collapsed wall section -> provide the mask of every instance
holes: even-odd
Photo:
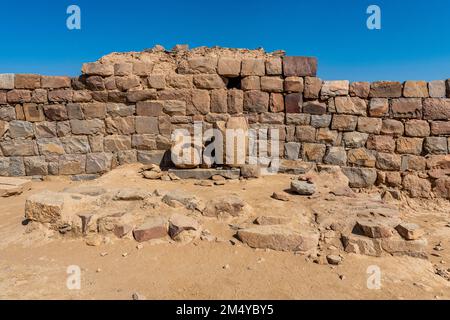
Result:
[[[315,58],[285,56],[283,51],[266,53],[262,50],[211,48],[197,48],[189,51],[186,46],[177,46],[169,52],[157,45],[154,49],[141,52],[110,54],[93,63],[84,64],[81,76],[76,78],[20,74],[0,74],[0,176],[68,175],[99,174],[106,172],[118,165],[131,162],[160,163],[168,160],[168,151],[171,147],[171,134],[175,128],[184,128],[191,131],[194,121],[202,121],[204,129],[224,126],[234,118],[244,118],[248,128],[279,128],[280,155],[286,159],[340,165],[354,187],[367,187],[376,183],[404,189],[413,197],[450,197],[450,158],[449,154],[450,136],[450,81],[407,81],[403,83],[387,81],[374,82],[324,81],[316,77],[317,62]]]

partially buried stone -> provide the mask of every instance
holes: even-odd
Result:
[[[292,181],[291,184],[291,190],[300,195],[313,195],[315,192],[315,186],[314,184],[307,181],[300,181],[296,180],[298,181]]]

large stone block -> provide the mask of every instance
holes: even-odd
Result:
[[[93,62],[95,63],[87,63],[83,64],[82,68],[82,72],[83,74],[92,75],[105,76],[103,77],[115,75],[114,74],[114,66],[111,64],[104,64],[97,62]]]
[[[0,90],[10,90],[14,89],[15,77],[15,75],[13,74],[0,74]]]
[[[171,74],[166,76],[166,82],[168,87],[182,89],[189,89],[193,87],[193,76],[191,75],[187,75]]]
[[[403,188],[409,193],[410,197],[415,198],[429,198],[431,193],[431,183],[426,179],[420,178],[417,176],[413,174],[409,174],[404,177],[403,182]]]
[[[197,74],[199,75],[194,75],[194,83],[197,88],[202,89],[215,89],[226,88],[226,85],[224,81],[219,75],[215,74]]]
[[[324,115],[311,115],[311,126],[315,127],[316,128],[325,128],[329,127],[330,123],[331,123],[332,115],[326,114],[322,114]]]
[[[371,100],[370,98],[369,109],[369,115],[372,117],[382,117],[388,115],[389,111],[389,103],[388,99],[384,98],[372,98]]]
[[[64,137],[60,138],[60,140],[63,146],[64,150],[67,154],[85,154],[91,152],[89,141],[87,136],[70,136],[68,137]]]
[[[266,67],[266,74],[269,75],[281,75],[282,73],[282,59],[278,57],[271,57],[267,58],[265,63]]]
[[[378,152],[376,158],[377,158],[376,163],[376,168],[381,170],[390,171],[400,171],[401,165],[401,156],[396,154]]]
[[[41,175],[43,176],[48,175],[48,165],[46,161],[44,156],[34,156],[32,157],[24,157],[24,164],[27,177],[28,176]]]
[[[135,118],[136,128],[136,133],[141,134],[157,134],[161,131],[159,131],[158,118],[156,117],[145,117],[139,116]]]
[[[86,157],[86,155],[73,155],[69,154],[67,155],[63,155],[59,157],[58,168],[59,166],[59,174],[62,175],[73,175],[85,173]]]
[[[150,75],[154,70],[154,64],[151,62],[150,62],[137,61],[132,63],[133,65],[133,74],[143,77]]]
[[[363,147],[365,146],[368,139],[369,134],[354,131],[352,132],[344,132],[343,134],[343,138],[344,146],[347,148],[358,148]]]
[[[395,118],[422,118],[422,100],[419,98],[401,98],[399,99],[394,99],[391,101],[392,107],[392,113]]]
[[[348,157],[348,163],[356,166],[369,167],[375,167],[376,159],[373,151],[365,149],[366,148],[360,148],[356,149],[352,149],[348,151],[347,159]]]
[[[326,146],[322,144],[310,143],[304,143],[302,147],[302,156],[303,160],[320,163],[322,162],[325,155],[326,150]]]
[[[435,121],[431,122],[431,134],[434,135],[450,135],[450,121]]]
[[[70,120],[70,124],[72,131],[73,134],[80,135],[89,135],[100,134],[105,132],[105,122],[99,119],[85,120],[79,120],[73,119],[75,120]]]
[[[367,106],[366,101],[362,99],[357,97],[336,97],[335,100],[335,105],[336,111],[337,113],[346,114],[360,115],[365,116],[367,115]]]
[[[328,147],[327,152],[324,158],[324,163],[332,165],[345,166],[347,165],[347,154],[344,147]]]
[[[236,58],[226,57],[220,57],[218,61],[218,68],[217,70],[218,74],[223,76],[230,77],[237,77],[240,75],[241,69],[241,60]]]
[[[7,92],[7,102],[12,104],[16,103],[20,104],[27,103],[31,102],[31,91],[27,90],[23,90],[15,89],[16,90],[11,90]]]
[[[261,78],[257,76],[248,76],[241,79],[241,89],[246,90],[260,90],[261,88]]]
[[[0,146],[4,156],[12,157],[17,156],[32,156],[38,154],[38,150],[35,141],[18,139],[11,140],[0,142]]]
[[[377,173],[375,169],[371,168],[346,167],[342,167],[342,172],[346,175],[349,180],[349,186],[353,188],[366,188],[374,185],[376,181],[377,177]]]
[[[400,82],[386,81],[379,81],[377,82],[373,82],[371,85],[370,94],[369,96],[373,98],[397,98],[402,96],[402,85]]]
[[[397,120],[389,119],[383,119],[381,133],[386,135],[399,136],[403,135],[404,131],[404,127],[403,123]]]
[[[261,77],[261,90],[269,92],[283,92],[283,79],[280,78],[275,76],[265,76]]]
[[[264,76],[265,74],[265,63],[264,59],[258,58],[247,58],[242,60],[241,73],[242,76]]]
[[[355,130],[357,125],[358,117],[350,115],[344,115],[334,114],[333,117],[331,125],[331,129],[335,130],[344,131],[353,131]]]
[[[307,125],[306,126],[300,125],[301,126],[296,126],[295,133],[295,135],[296,141],[303,142],[315,142],[316,136],[316,130],[314,127]]]
[[[65,153],[64,147],[63,146],[61,142],[58,138],[43,138],[36,141],[38,146],[40,155],[61,155]]]
[[[446,85],[444,80],[438,80],[436,81],[432,81],[428,83],[429,95],[433,98],[445,98],[446,96]]]
[[[322,80],[318,78],[314,77],[305,77],[304,97],[308,99],[315,99],[319,98],[319,94],[321,90],[322,84]]]
[[[244,103],[243,101],[244,110],[250,112],[255,112],[259,113],[268,111],[269,101],[269,94],[265,92],[257,91],[252,91],[254,90],[250,91],[246,91],[244,94]]]
[[[32,74],[16,74],[15,77],[15,88],[18,89],[36,89],[41,87],[41,77],[40,75]]]
[[[448,152],[448,147],[447,138],[445,137],[426,137],[424,141],[424,151],[429,154],[447,154]]]
[[[111,170],[111,166],[113,155],[110,153],[91,153],[86,156],[86,173],[90,174],[97,173],[103,173],[107,172]]]
[[[404,84],[403,95],[404,97],[421,98],[425,98],[429,96],[427,82],[423,81],[406,81]]]
[[[82,103],[84,104],[80,104],[84,119],[104,119],[106,116],[106,104],[104,103]]]
[[[227,113],[227,102],[228,98],[227,94],[227,90],[223,89],[217,89],[211,91],[210,110],[214,113]]]
[[[367,143],[367,148],[372,150],[376,150],[376,151],[389,153],[390,152],[394,152],[395,148],[395,141],[392,136],[382,135],[371,135],[368,140]]]
[[[110,135],[104,137],[104,148],[105,152],[115,152],[123,150],[127,150],[131,149],[131,136],[119,135]]]
[[[338,96],[347,96],[349,93],[349,81],[347,80],[338,80],[336,81],[324,81],[322,85],[321,94],[322,97],[326,98]]]
[[[115,77],[115,83],[117,87],[118,90],[123,91],[127,91],[134,88],[139,89],[141,88],[140,78],[139,77],[134,75],[130,75],[130,76],[119,77]],[[105,88],[106,86],[106,81],[105,83]],[[112,88],[107,88],[110,89],[114,89]]]
[[[423,113],[424,119],[429,120],[446,120],[450,118],[450,99],[428,98],[430,99],[424,99],[423,108]]]
[[[53,104],[55,105],[44,105],[43,110],[44,113],[47,118],[52,121],[63,121],[68,119],[68,115],[67,111],[66,106],[58,104]]]
[[[49,138],[56,137],[57,135],[57,131],[56,122],[50,122],[45,121],[41,122],[38,122],[34,124],[34,132],[37,139],[44,138]]]
[[[338,145],[340,144],[340,140],[339,140],[341,136],[338,131],[334,130],[331,130],[327,128],[319,128],[316,133],[316,140],[317,142],[329,145]]]
[[[284,80],[284,91],[289,93],[292,92],[303,92],[304,90],[304,79],[300,77],[296,77],[292,76],[294,77],[286,77]]]
[[[155,89],[148,89],[144,90],[139,90],[131,91],[131,90],[127,92],[127,100],[132,103],[135,103],[139,101],[150,100],[155,100],[157,97],[157,93]]]
[[[370,83],[368,82],[351,82],[349,88],[349,95],[353,97],[357,97],[364,98],[364,99],[368,98],[370,91]]]
[[[110,134],[133,134],[135,131],[135,117],[131,116],[127,117],[110,117],[106,118],[105,122],[106,126],[106,132]]]
[[[186,60],[181,62],[178,68],[178,73],[183,74],[196,74],[201,73],[212,74],[216,73],[218,61],[217,57],[207,57],[198,56],[192,57]]]
[[[420,155],[422,151],[423,141],[423,139],[419,138],[418,138],[399,137],[396,141],[396,149],[397,153],[404,154],[409,154]]]
[[[374,134],[379,134],[381,130],[382,126],[382,121],[380,118],[360,117],[358,119],[357,130],[360,132]]]
[[[26,121],[14,120],[9,123],[9,133],[12,138],[29,138],[34,136],[33,126],[32,123]]]
[[[428,122],[423,120],[410,120],[405,123],[405,133],[407,136],[414,137],[426,137],[430,135],[430,126]]]
[[[288,56],[287,56],[283,56],[283,72],[286,77],[291,76],[298,76],[302,77],[309,76],[313,77],[316,76],[317,70],[317,59],[313,57]]]
[[[71,81],[70,77],[60,76],[41,76],[41,80],[42,88],[49,88],[53,89],[70,88],[71,86]]]

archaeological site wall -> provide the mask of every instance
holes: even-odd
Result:
[[[450,197],[450,155],[450,82],[443,80],[429,82],[419,81],[394,82],[388,81],[373,82],[323,81],[316,77],[318,61],[314,58],[287,56],[281,51],[269,53],[259,50],[212,48],[198,48],[190,50],[183,46],[176,46],[171,52],[158,47],[141,52],[110,54],[93,63],[83,64],[81,76],[76,78],[27,74],[0,74],[0,176],[95,175],[104,173],[121,164],[134,162],[151,163],[169,162],[168,151],[171,146],[171,133],[176,127],[191,130],[194,121],[202,121],[205,128],[225,126],[232,118],[244,117],[249,128],[279,128],[280,154],[286,159],[341,166],[352,187],[367,187],[376,184],[403,189],[413,197]]]

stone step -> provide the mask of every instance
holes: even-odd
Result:
[[[209,179],[213,176],[218,175],[222,176],[228,179],[239,179],[240,175],[240,168],[224,169],[205,169],[199,168],[197,169],[169,169],[169,173],[172,173],[182,179],[193,179],[204,180]]]
[[[31,184],[32,184],[31,180],[27,179],[16,178],[10,177],[0,177],[0,196],[4,197],[8,197],[14,195],[22,193],[24,191],[31,189]]]

